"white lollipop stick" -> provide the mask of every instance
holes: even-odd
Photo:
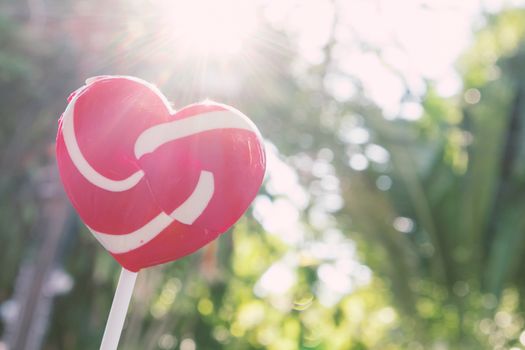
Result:
[[[127,311],[131,298],[137,276],[137,272],[132,272],[122,267],[122,269],[108,318],[101,345],[100,350],[116,350],[119,342]]]

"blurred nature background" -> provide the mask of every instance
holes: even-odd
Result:
[[[140,272],[120,349],[268,349],[272,350],[403,349],[525,349],[525,74],[525,2],[497,0],[319,0],[175,1],[117,0],[113,1],[1,0],[0,11],[0,349],[96,349],[99,345],[120,269],[78,219],[64,195],[55,170],[54,147],[57,120],[66,105],[66,97],[92,76],[104,74],[134,75],[156,84],[177,108],[208,98],[234,105],[253,119],[266,139],[268,170],[263,188],[244,218],[229,232],[191,257]]]

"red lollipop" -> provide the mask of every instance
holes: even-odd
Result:
[[[135,272],[143,268],[178,259],[197,250],[230,228],[244,213],[260,188],[265,170],[265,154],[261,136],[256,127],[246,116],[232,107],[211,102],[190,105],[176,112],[172,110],[165,97],[152,85],[136,78],[116,76],[107,76],[89,79],[84,86],[70,96],[68,105],[59,122],[56,151],[60,175],[67,194],[81,218],[96,238],[124,268]]]
[[[255,125],[244,115],[231,107],[211,102],[191,105],[175,112],[156,88],[140,79],[125,77],[99,77],[87,81],[87,85],[76,91],[69,99],[69,104],[60,120],[57,138],[57,156],[60,175],[68,196],[82,219],[94,235],[122,266],[132,271],[177,259],[195,251],[231,227],[245,211],[258,191],[265,173],[265,155],[261,137]]]

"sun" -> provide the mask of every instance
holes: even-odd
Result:
[[[159,6],[166,30],[176,45],[186,53],[195,56],[205,56],[213,58],[226,58],[240,54],[244,46],[253,34],[257,26],[256,5],[251,1],[227,0],[223,1],[203,0],[185,0],[183,1],[162,1]]]

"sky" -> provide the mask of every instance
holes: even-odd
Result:
[[[459,93],[462,88],[461,81],[455,69],[455,63],[460,55],[471,43],[474,29],[483,26],[483,14],[497,12],[506,7],[524,6],[525,1],[521,0],[403,0],[399,1],[379,0],[337,0],[335,14],[330,0],[312,0],[306,1],[284,0],[280,1],[267,1],[266,16],[275,23],[287,23],[285,28],[296,36],[300,52],[307,62],[314,64],[319,63],[324,59],[322,49],[329,38],[334,20],[338,22],[333,30],[338,43],[334,50],[335,63],[332,74],[326,83],[335,98],[343,101],[351,97],[356,90],[345,76],[357,77],[363,84],[367,96],[383,108],[386,119],[402,118],[415,121],[422,115],[422,109],[414,104],[403,106],[400,102],[407,88],[416,99],[425,93],[425,80],[434,81],[438,94],[446,98]]]

